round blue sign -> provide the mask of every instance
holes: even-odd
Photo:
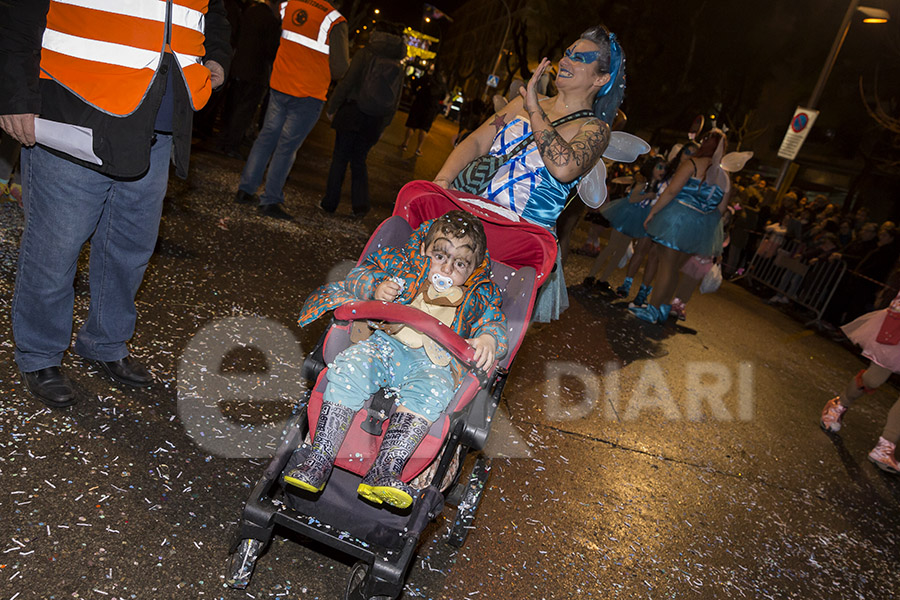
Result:
[[[809,116],[805,113],[798,113],[793,119],[791,123],[791,129],[796,133],[800,132],[806,128],[809,122]]]

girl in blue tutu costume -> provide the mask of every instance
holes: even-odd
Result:
[[[587,30],[566,49],[560,61],[555,82],[558,94],[549,98],[537,93],[538,82],[551,63],[546,57],[538,65],[520,97],[511,101],[460,143],[450,154],[434,180],[437,185],[447,188],[466,189],[465,182],[457,182],[456,178],[471,161],[488,154],[505,158],[503,165],[496,171],[486,189],[477,193],[488,200],[523,219],[544,227],[555,233],[556,222],[566,203],[570,192],[601,158],[610,140],[610,124],[615,117],[625,92],[625,55],[615,36],[601,25]],[[540,291],[534,308],[533,321],[548,322],[556,318],[569,306],[561,261],[558,256],[556,268]],[[533,139],[512,155],[531,134]]]
[[[731,189],[729,175],[720,166],[725,146],[725,135],[721,130],[713,129],[705,135],[696,154],[678,168],[670,183],[650,211],[645,222],[645,230],[657,246],[659,265],[656,283],[649,303],[645,306],[630,309],[637,317],[650,322],[665,322],[670,311],[680,269],[692,255],[719,256],[722,251],[724,232],[721,218],[726,209]]]
[[[602,291],[611,291],[608,279],[626,252],[628,245],[632,240],[647,237],[643,224],[658,193],[666,171],[666,162],[663,156],[655,156],[646,160],[641,167],[627,195],[602,206],[599,211],[609,221],[612,228],[609,241],[604,249],[597,257],[583,283],[586,287],[598,288]],[[626,280],[626,284],[616,290],[616,295],[627,296],[631,282]],[[595,280],[598,271],[601,275]]]

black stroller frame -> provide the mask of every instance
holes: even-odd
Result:
[[[508,376],[508,366],[524,335],[525,324],[530,316],[536,270],[530,267],[513,268],[494,262],[494,279],[504,278],[504,312],[511,308],[517,316],[516,342],[510,332],[510,354],[486,373],[479,370],[469,371],[479,384],[478,391],[462,409],[450,414],[447,440],[435,458],[438,466],[428,485],[415,496],[413,504],[406,509],[370,504],[357,496],[360,475],[335,467],[327,484],[318,495],[283,485],[282,474],[305,458],[301,446],[309,429],[307,409],[311,395],[324,378],[328,335],[335,329],[349,328],[349,322],[339,318],[340,309],[313,351],[304,361],[303,377],[316,383],[297,404],[285,430],[283,440],[245,503],[230,550],[231,555],[226,574],[226,584],[240,590],[248,585],[256,562],[272,540],[276,526],[286,528],[357,559],[350,576],[344,598],[368,600],[397,598],[401,592],[420,537],[426,526],[440,515],[445,504],[456,505],[457,513],[446,542],[461,548],[470,530],[490,472],[490,459],[479,453],[468,477],[460,478],[466,454],[483,450]],[[369,420],[380,430],[380,423],[388,418],[392,402],[379,392],[364,404]],[[374,247],[373,239],[392,246],[405,242],[411,230],[407,223],[405,230],[388,239],[378,238],[380,227],[367,246],[366,253]],[[459,467],[449,487],[441,490],[457,450],[459,454]],[[400,217],[389,218],[383,225]]]
[[[445,494],[438,489],[448,470],[457,447],[461,447],[460,466],[468,452],[481,450],[486,442],[491,421],[499,403],[508,372],[498,369],[490,390],[483,388],[465,410],[454,417],[449,437],[439,457],[440,462],[429,486],[419,492],[407,515],[392,511],[398,518],[395,525],[374,535],[384,540],[382,545],[367,542],[286,505],[280,479],[297,447],[302,443],[306,428],[306,406],[304,402],[286,427],[287,435],[245,504],[238,530],[230,548],[231,559],[226,580],[231,587],[244,588],[249,582],[256,560],[272,539],[276,525],[285,527],[308,538],[329,546],[357,559],[344,598],[397,598],[401,592],[421,534],[425,527],[441,513],[444,504],[457,505],[457,515],[446,542],[461,548],[472,525],[490,469],[489,459],[479,455],[471,474],[465,482],[455,482]],[[313,502],[328,504],[329,499],[325,490],[332,489],[330,496],[341,494],[355,496],[359,477],[336,468],[321,497]],[[372,511],[386,512],[382,507],[371,507]],[[343,508],[339,506],[331,513],[339,513]]]

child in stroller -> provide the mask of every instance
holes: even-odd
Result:
[[[392,391],[400,408],[391,417],[376,459],[356,491],[368,501],[406,508],[412,503],[413,490],[399,478],[404,467],[436,417],[445,411],[461,378],[461,365],[431,339],[406,325],[380,327],[338,354],[327,372],[327,385],[311,448],[305,460],[285,475],[284,482],[316,494],[322,490],[332,470],[339,449],[353,419],[368,398],[383,387]],[[382,248],[368,257],[364,264],[352,270],[344,281],[323,286],[310,295],[301,313],[300,325],[306,325],[330,309],[349,300],[375,300],[409,304],[433,316],[465,338],[475,350],[476,366],[483,371],[506,352],[506,331],[499,290],[490,279],[490,263],[483,226],[478,218],[458,209],[419,226],[403,248]]]
[[[399,193],[393,215],[378,227],[364,249],[358,267],[386,248],[412,248],[406,259],[427,264],[420,250],[424,237],[410,247],[410,236],[427,222],[456,209],[472,214],[483,224],[489,256],[483,263],[503,302],[490,305],[502,309],[506,352],[500,339],[494,357],[486,357],[439,319],[408,304],[415,289],[421,292],[427,272],[404,267],[402,271],[419,273],[419,279],[406,280],[398,302],[349,299],[374,297],[374,288],[366,293],[316,295],[317,301],[306,303],[303,317],[312,319],[333,307],[335,317],[303,365],[303,378],[314,383],[298,401],[282,441],[245,503],[231,547],[226,576],[227,586],[244,589],[249,583],[256,562],[273,537],[277,526],[356,558],[344,599],[396,598],[400,594],[419,541],[427,525],[440,515],[445,504],[456,508],[445,542],[460,548],[470,532],[490,473],[490,458],[483,453],[511,365],[524,340],[538,288],[549,276],[556,258],[556,240],[550,232],[484,200],[441,188],[430,182],[418,181],[407,184]],[[384,500],[379,504],[360,495],[360,485],[383,446],[391,418],[399,409],[383,389],[369,397],[349,425],[326,484],[316,493],[285,481],[305,461],[315,436],[312,425],[318,423],[335,358],[372,322],[404,323],[436,343],[431,349],[450,353],[454,378],[462,376],[443,412],[427,420],[433,422],[398,478],[414,489],[410,506],[401,509]],[[473,328],[461,335],[478,337],[487,330]],[[393,486],[383,486],[389,499],[396,498]],[[330,291],[347,290],[348,280]]]

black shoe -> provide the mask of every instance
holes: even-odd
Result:
[[[260,215],[283,220],[292,221],[294,217],[282,209],[280,204],[267,204],[258,206],[257,211]]]
[[[127,356],[122,359],[114,361],[100,361],[98,360],[90,361],[97,366],[107,375],[115,381],[124,385],[141,388],[150,386],[154,380],[152,374],[139,362],[130,356]]]
[[[234,202],[240,204],[254,204],[258,203],[258,199],[256,195],[248,193],[242,190],[238,190],[234,198]]]
[[[29,372],[21,372],[22,379],[27,389],[39,400],[46,405],[53,408],[60,408],[73,405],[76,401],[75,392],[69,379],[61,371],[59,367],[55,366]]]
[[[354,219],[361,219],[365,217],[368,213],[370,209],[366,209],[362,210],[353,210],[352,215]]]
[[[325,205],[325,200],[323,199],[319,204],[319,208],[326,213],[330,214],[334,214],[336,212],[336,208],[330,208]]]

